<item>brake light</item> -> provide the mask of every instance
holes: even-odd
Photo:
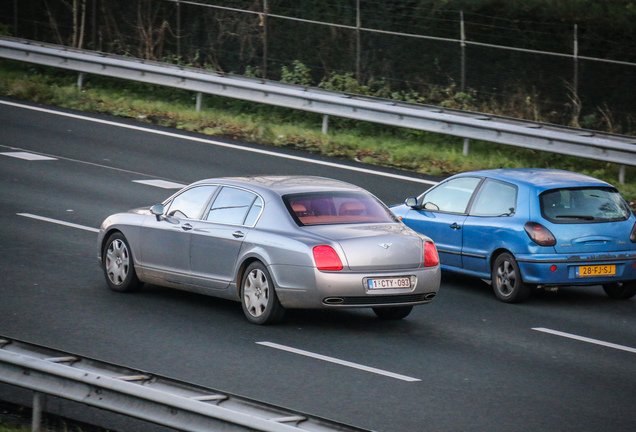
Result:
[[[556,245],[556,240],[554,236],[549,229],[542,225],[538,223],[534,222],[528,222],[523,226],[526,232],[532,241],[541,246],[552,246]]]
[[[632,243],[636,243],[636,224],[635,224],[630,234],[630,240]]]
[[[437,250],[433,242],[427,241],[425,242],[424,259],[424,266],[426,267],[435,266],[439,264],[439,259]]]
[[[343,266],[341,261],[338,255],[335,250],[331,247],[326,245],[321,245],[313,248],[313,254],[316,266],[319,270],[336,271],[342,270]]]

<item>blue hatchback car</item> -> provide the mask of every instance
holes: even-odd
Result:
[[[511,303],[525,300],[533,288],[553,289],[566,285],[601,285],[609,297],[625,300],[636,295],[636,218],[615,187],[598,179],[569,171],[542,169],[497,169],[463,173],[451,177],[416,197],[407,198],[405,204],[391,207],[392,211],[409,227],[432,238],[436,244],[443,269],[454,271],[491,281],[496,296],[501,301]]]

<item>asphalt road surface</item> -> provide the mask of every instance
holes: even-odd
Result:
[[[108,291],[96,257],[96,229],[108,214],[162,201],[179,187],[199,179],[220,176],[271,174],[310,174],[337,178],[363,186],[391,205],[428,188],[430,183],[405,173],[294,152],[217,139],[110,117],[88,115],[0,100],[0,335],[26,341],[194,383],[379,432],[432,431],[519,431],[634,432],[636,421],[636,300],[618,301],[607,298],[600,287],[564,288],[555,293],[537,293],[525,304],[509,305],[496,301],[487,283],[444,273],[440,294],[432,304],[416,307],[407,320],[383,323],[367,310],[290,311],[282,325],[258,327],[247,322],[238,303],[151,286],[130,295]],[[20,399],[19,390],[2,388],[0,399]],[[290,348],[306,351],[307,355],[290,352]]]

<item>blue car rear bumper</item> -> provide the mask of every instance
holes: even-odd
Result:
[[[618,252],[599,254],[581,254],[565,255],[561,254],[531,255],[517,255],[517,259],[524,282],[532,284],[549,285],[587,285],[636,280],[636,251],[622,251]]]

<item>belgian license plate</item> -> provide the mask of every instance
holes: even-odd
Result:
[[[410,277],[395,277],[393,278],[378,278],[368,279],[368,287],[370,290],[385,289],[410,288],[411,284]]]
[[[616,265],[593,265],[591,266],[581,266],[577,267],[576,272],[576,277],[584,277],[607,276],[614,276],[616,273]]]

